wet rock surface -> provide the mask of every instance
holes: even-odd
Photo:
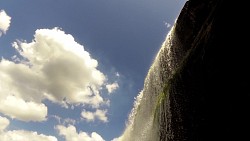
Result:
[[[250,101],[249,82],[249,70],[247,70],[249,54],[246,45],[246,41],[240,33],[245,27],[240,23],[239,14],[244,14],[243,10],[235,11],[237,5],[224,0],[190,0],[185,5],[177,21],[175,33],[178,39],[181,50],[179,57],[185,56],[182,62],[177,69],[171,79],[165,82],[168,87],[163,90],[167,97],[163,103],[161,101],[159,119],[159,135],[161,141],[201,141],[224,140],[242,140],[247,137],[247,128],[249,128],[249,105]],[[234,29],[227,24],[234,22]],[[178,57],[178,51],[175,56]]]

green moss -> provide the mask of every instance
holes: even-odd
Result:
[[[159,114],[159,112],[161,105],[165,100],[166,102],[167,95],[169,94],[169,90],[170,86],[169,83],[165,85],[163,89],[163,93],[162,91],[157,97],[156,103],[154,111],[153,115],[154,113],[154,122],[155,122]]]
[[[165,81],[165,85],[163,89],[163,93],[162,91],[157,97],[156,103],[155,105],[155,109],[153,115],[154,113],[154,120],[158,119],[156,118],[159,114],[160,107],[161,105],[166,99],[169,94],[169,91],[172,83],[174,79],[177,79],[175,78],[180,77],[180,75],[187,62],[188,56],[189,58],[191,54],[192,55],[194,51],[190,49],[190,51],[189,49],[181,62],[179,67],[177,68],[173,74],[167,81],[166,83]]]
[[[154,117],[154,121],[155,123],[158,118],[157,118],[159,115],[160,108],[163,102],[167,100],[167,96],[169,95],[169,91],[174,81],[179,77],[181,77],[181,74],[183,70],[187,64],[189,59],[193,56],[196,50],[195,46],[194,48],[189,49],[186,53],[186,55],[185,55],[180,63],[179,67],[173,72],[172,76],[170,76],[170,77],[165,83],[165,85],[163,89],[163,92],[160,93],[157,97],[157,98],[154,111],[153,110]]]

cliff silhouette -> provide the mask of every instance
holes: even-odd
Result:
[[[158,117],[159,123],[159,135],[161,141],[202,141],[225,140],[244,140],[249,137],[247,131],[249,127],[249,107],[250,100],[249,93],[249,73],[248,68],[249,60],[249,56],[247,40],[241,32],[247,30],[247,27],[242,24],[243,19],[239,18],[246,14],[245,9],[241,7],[235,2],[229,2],[225,0],[188,0],[183,8],[176,22],[175,33],[178,39],[180,51],[175,53],[175,57],[183,58],[181,64],[175,72],[171,79],[165,82],[164,94],[169,96],[169,100],[161,98],[160,109],[161,112]],[[169,113],[172,117],[166,117]]]

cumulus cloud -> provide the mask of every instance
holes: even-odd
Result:
[[[0,99],[0,104],[1,102],[0,108],[0,112],[11,117],[12,118],[18,118],[19,120],[26,121],[33,121],[31,120],[38,121],[42,121],[46,120],[47,111],[47,107],[43,104],[39,104],[32,102],[27,102],[22,99],[18,98],[14,96],[9,96],[5,98],[7,99]]]
[[[104,74],[97,69],[98,63],[95,59],[92,59],[89,53],[85,51],[83,46],[74,41],[73,35],[66,34],[60,29],[55,28],[51,30],[49,29],[41,29],[36,31],[35,38],[31,43],[27,43],[23,42],[14,44],[17,49],[21,55],[29,60],[30,65],[31,65],[30,69],[37,74],[40,78],[39,80],[42,87],[40,85],[35,87],[42,89],[42,90],[47,98],[55,102],[64,103],[62,102],[75,103],[79,103],[88,104],[96,106],[103,102],[103,98],[99,96],[99,91],[105,80]]]
[[[0,116],[0,134],[7,128],[10,122],[9,121],[7,118]]]
[[[93,132],[90,134],[89,134],[85,132],[80,131],[79,133],[77,132],[75,126],[71,125],[70,125],[67,127],[66,127],[62,125],[58,125],[57,127],[56,125],[56,128],[59,132],[60,135],[64,137],[66,141],[105,141],[100,135],[95,132]]]
[[[108,84],[106,85],[106,89],[107,89],[109,94],[113,92],[118,88],[119,88],[119,86],[117,82],[114,83],[110,84]]]
[[[57,141],[57,138],[53,136],[47,136],[43,134],[39,134],[36,132],[21,130],[15,130],[11,131],[8,131],[2,134],[0,132],[0,135],[1,141]]]
[[[11,17],[7,15],[5,11],[4,10],[0,10],[0,38],[2,34],[6,34],[6,32],[9,28],[11,21]]]
[[[100,91],[104,85],[106,78],[104,74],[96,68],[99,66],[97,60],[93,59],[89,53],[85,51],[83,46],[77,43],[72,36],[57,28],[53,29],[40,29],[36,30],[33,40],[29,43],[25,41],[18,41],[13,43],[13,47],[16,49],[21,57],[15,56],[13,61],[2,59],[0,62],[0,101],[5,104],[0,106],[0,112],[13,118],[14,118],[26,121],[31,120],[36,121],[40,121],[44,120],[47,114],[47,107],[42,102],[45,98],[53,102],[58,103],[66,107],[70,104],[79,105],[79,104],[92,106],[94,108],[98,108],[101,104],[105,104],[107,103],[100,94]],[[31,115],[32,111],[38,115]],[[8,108],[8,110],[4,110],[4,106]],[[12,103],[17,102],[17,105]]]
[[[9,124],[10,123],[8,119],[0,116],[0,137],[1,141],[57,141],[57,138],[53,136],[49,136],[42,134],[38,134],[37,132],[21,130],[5,131]]]
[[[97,119],[103,122],[108,122],[108,119],[106,113],[107,115],[107,110],[102,110],[98,109],[94,112],[92,112],[84,110],[82,111],[81,115],[83,119],[89,122],[91,121],[95,121]]]

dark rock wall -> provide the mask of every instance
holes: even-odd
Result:
[[[184,51],[185,58],[179,68],[168,82],[166,82],[169,88],[164,90],[169,97],[166,101],[161,103],[161,112],[160,121],[164,121],[164,123],[159,123],[161,128],[159,134],[162,141],[198,141],[231,140],[248,140],[249,124],[250,119],[248,115],[250,111],[249,82],[249,69],[250,53],[247,51],[249,46],[241,31],[248,29],[241,24],[244,19],[238,18],[244,14],[243,9],[236,11],[238,4],[224,0],[190,0],[185,5],[180,15],[177,20],[176,29],[176,34]],[[171,114],[170,119],[164,119],[166,114]],[[170,105],[170,110],[166,110],[166,105]]]

